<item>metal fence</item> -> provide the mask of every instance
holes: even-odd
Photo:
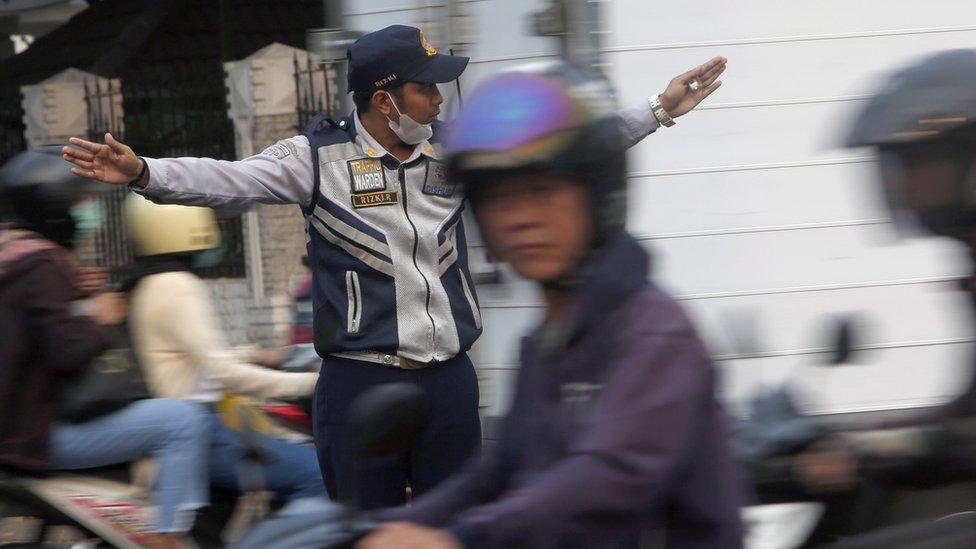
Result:
[[[0,166],[17,153],[26,149],[24,134],[23,116],[19,88],[16,88],[16,93],[6,94],[0,97]]]
[[[301,59],[296,54],[293,58],[297,110],[299,129],[304,128],[310,119],[320,113],[324,113],[334,117],[339,107],[340,102],[330,84],[328,66],[316,60],[313,56],[308,55]]]
[[[208,93],[193,96],[194,89],[166,90],[164,86],[152,86],[126,83],[121,85],[111,80],[106,84],[97,80],[85,83],[85,100],[88,107],[89,139],[100,142],[107,131],[146,156],[161,157],[194,155],[233,159],[233,137],[223,104],[215,105]],[[123,204],[128,189],[121,187],[106,192],[100,197],[105,220],[103,228],[96,236],[91,256],[91,263],[108,268],[114,281],[119,281],[129,273],[134,262],[134,251],[126,230]],[[245,275],[242,227],[240,216],[218,220],[222,239],[222,256],[215,266],[196,269],[197,274],[206,278],[231,277],[241,278]],[[125,116],[116,107],[124,102]]]
[[[127,188],[119,186],[103,191],[99,195],[104,217],[104,223],[100,231],[96,234],[91,248],[79,250],[79,256],[83,262],[97,266],[108,268],[114,281],[119,281],[134,261],[133,251],[126,230],[122,206],[127,192]],[[115,112],[118,101],[119,87],[116,81],[110,80],[104,85],[100,79],[84,81],[85,102],[87,109],[88,133],[87,138],[92,141],[101,141],[106,132],[110,132],[119,140],[125,140],[121,112]]]

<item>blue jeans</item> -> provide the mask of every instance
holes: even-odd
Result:
[[[162,533],[182,533],[191,530],[196,509],[206,506],[208,501],[207,450],[210,445],[206,409],[198,404],[174,399],[148,399],[133,403],[113,413],[84,423],[74,424],[57,424],[53,426],[48,445],[48,462],[55,469],[79,469],[99,467],[132,461],[150,456],[156,459],[158,466],[155,494],[159,508],[158,523],[155,530]]]
[[[278,501],[291,503],[305,498],[327,498],[317,463],[314,448],[308,445],[290,443],[273,437],[252,433],[254,444],[260,447],[264,459],[260,466],[252,470],[245,469],[247,463],[244,459],[246,448],[243,434],[222,424],[217,413],[210,413],[209,426],[211,435],[210,466],[211,483],[215,486],[242,491],[267,489],[274,492]]]

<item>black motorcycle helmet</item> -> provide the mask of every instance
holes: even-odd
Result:
[[[881,179],[885,196],[897,222],[903,220],[907,214],[932,233],[969,241],[976,232],[976,50],[954,50],[934,55],[896,73],[870,101],[860,115],[847,139],[847,146],[875,146],[880,154]]]
[[[62,158],[62,145],[46,145],[39,148],[18,154],[0,168],[0,220],[31,230],[65,247],[72,248],[78,225],[77,205],[106,186],[72,174],[71,165]]]
[[[623,229],[626,215],[626,150],[615,113],[615,100],[612,88],[602,75],[564,62],[548,62],[528,65],[496,75],[478,86],[466,100],[464,108],[453,122],[446,143],[448,158],[448,176],[454,183],[464,184],[466,195],[476,210],[483,190],[499,179],[510,175],[532,173],[570,177],[581,182],[589,191],[595,233],[592,248],[599,248],[609,238]]]

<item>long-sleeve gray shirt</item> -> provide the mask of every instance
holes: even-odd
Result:
[[[439,126],[435,126],[434,138],[416,145],[412,156],[402,163],[391,155],[366,131],[355,112],[351,116],[276,143],[262,153],[234,162],[200,158],[146,159],[150,175],[147,187],[140,191],[154,201],[240,210],[253,203],[300,204],[305,215],[310,264],[314,274],[313,301],[316,348],[320,354],[343,353],[378,354],[386,360],[396,360],[396,356],[424,362],[446,360],[468,349],[481,333],[481,314],[468,266],[462,212],[465,200],[444,177]],[[620,131],[630,146],[659,127],[647,101],[618,112]]]
[[[158,202],[234,209],[248,206],[254,203],[309,205],[316,185],[307,136],[299,135],[280,141],[260,153],[235,162],[193,157],[146,159],[150,175],[146,189],[134,189]],[[646,100],[618,111],[619,125],[628,147],[633,146],[660,127]],[[354,112],[359,139],[357,144],[365,156],[382,157],[388,153],[365,131]],[[404,163],[408,163],[426,150],[433,150],[433,145],[425,141],[417,146],[413,157]]]

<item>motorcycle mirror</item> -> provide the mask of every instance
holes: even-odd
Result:
[[[431,406],[426,394],[419,386],[409,383],[391,383],[374,387],[364,392],[354,400],[349,409],[349,427],[358,455],[362,458],[374,458],[392,455],[406,451],[429,421],[431,414]]]
[[[829,364],[835,366],[843,364],[849,361],[854,353],[854,340],[855,322],[852,317],[844,317],[837,319],[833,327],[834,332],[833,347]]]

